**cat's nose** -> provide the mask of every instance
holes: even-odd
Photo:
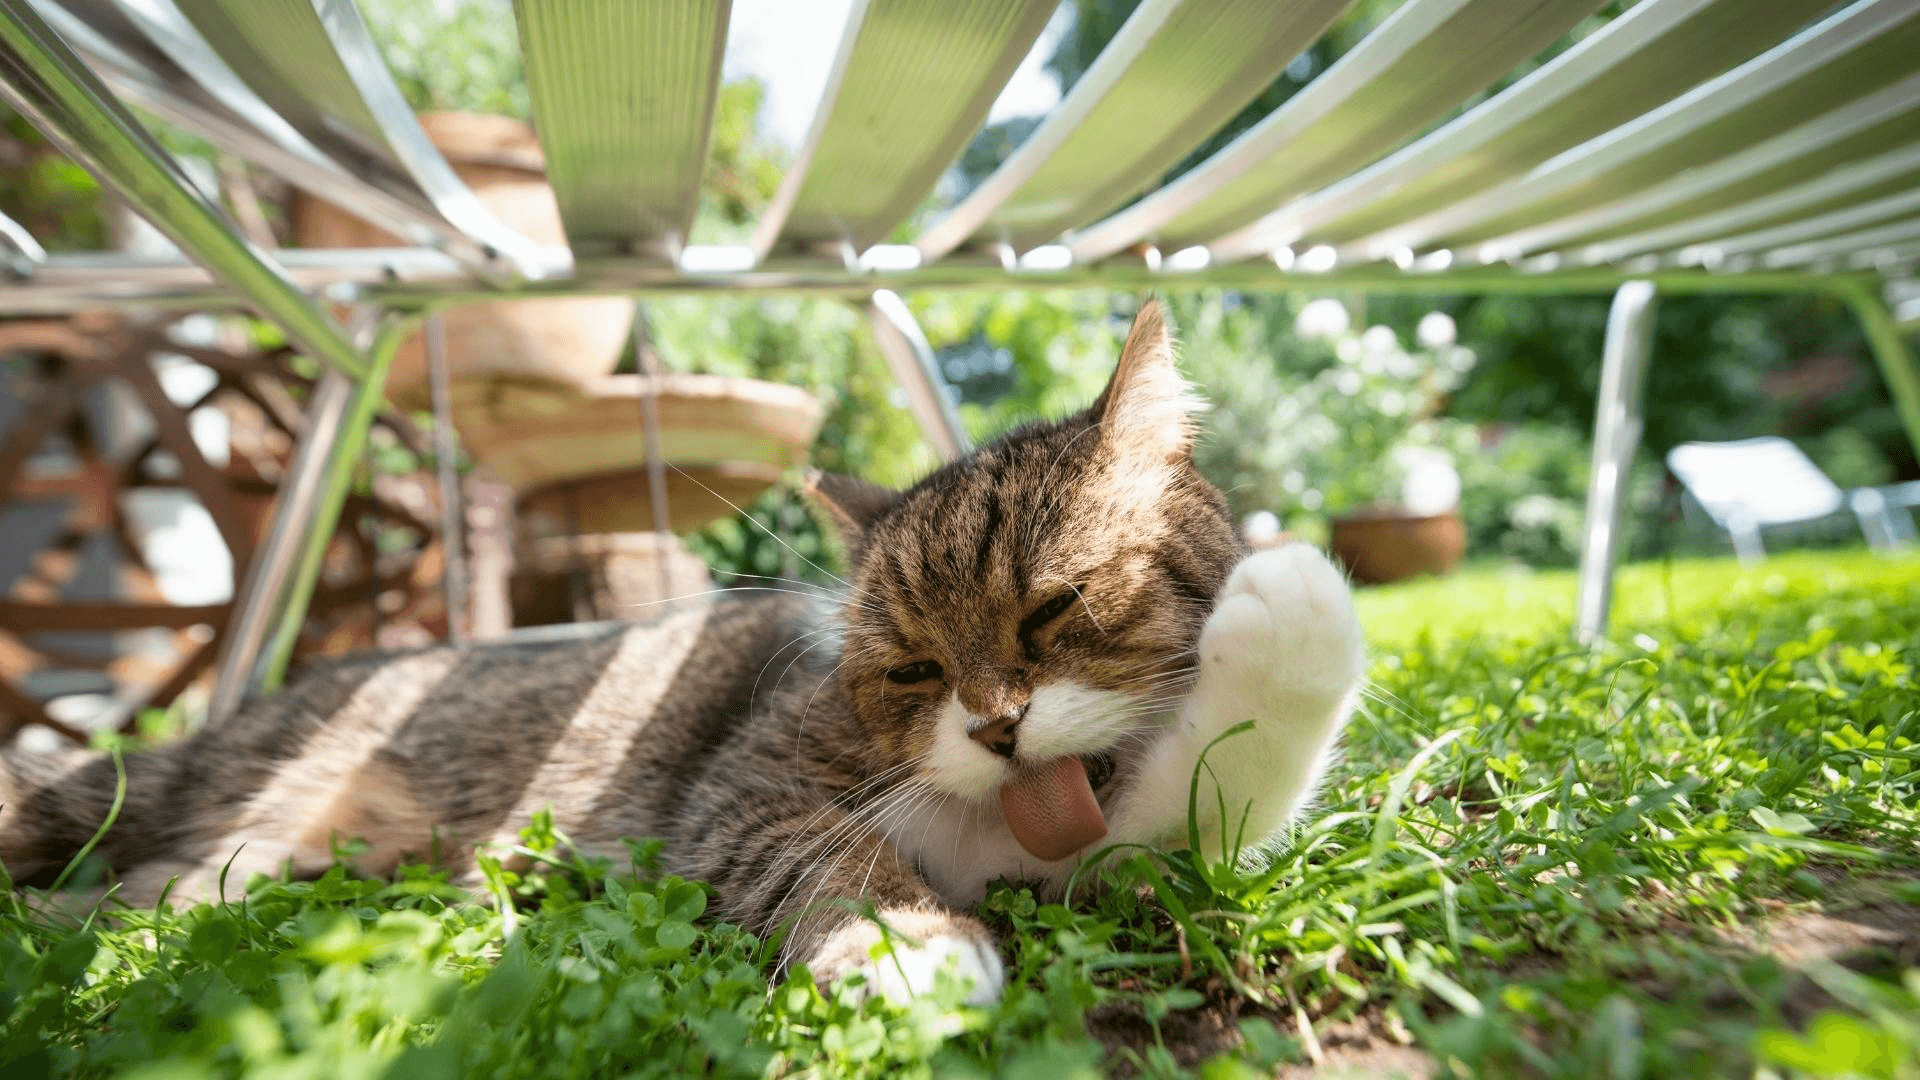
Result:
[[[1016,743],[1016,729],[1026,713],[1026,705],[1022,704],[995,717],[984,719],[971,728],[968,733],[970,738],[996,755],[1010,759],[1014,755]]]

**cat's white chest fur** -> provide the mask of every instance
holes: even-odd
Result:
[[[1239,563],[1223,588],[1200,639],[1199,674],[1191,693],[1175,715],[1162,719],[1136,778],[1108,810],[1109,834],[1104,844],[1186,845],[1190,782],[1207,746],[1237,724],[1252,720],[1253,729],[1224,741],[1208,755],[1198,800],[1203,846],[1216,858],[1236,839],[1254,849],[1278,835],[1308,800],[1354,703],[1365,663],[1361,634],[1346,577],[1317,550],[1303,544],[1256,553]],[[1009,831],[994,797],[935,796],[885,825],[885,832],[904,856],[918,865],[933,890],[955,907],[975,906],[996,877],[1064,884],[1077,860],[1045,862],[1025,852]],[[971,748],[962,735],[941,747],[950,755],[937,769],[961,769]],[[1028,723],[1048,724],[1038,692]]]

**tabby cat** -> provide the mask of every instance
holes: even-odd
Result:
[[[311,671],[283,691],[185,740],[129,757],[126,807],[101,844],[129,902],[152,904],[171,879],[175,898],[212,896],[222,875],[319,874],[350,837],[362,873],[387,874],[404,858],[432,857],[469,873],[474,845],[511,840],[539,808],[585,852],[623,855],[620,837],[659,837],[667,870],[712,884],[719,916],[763,935],[789,925],[782,955],[826,980],[862,970],[866,987],[900,999],[928,990],[943,965],[971,983],[974,1002],[997,998],[1004,978],[992,937],[966,911],[994,878],[1026,879],[1056,893],[1082,858],[1113,843],[1185,845],[1190,781],[1206,745],[1242,720],[1255,725],[1209,754],[1198,801],[1204,843],[1271,838],[1302,807],[1353,704],[1363,648],[1345,578],[1311,546],[1245,553],[1221,497],[1190,460],[1196,399],[1177,371],[1158,305],[1143,305],[1109,385],[1086,412],[1016,430],[901,491],[816,473],[810,485],[846,539],[851,577],[831,602],[792,590],[730,591],[684,603],[652,620],[560,639],[350,657]],[[105,820],[116,778],[107,758],[13,755],[0,773],[0,858],[19,882],[52,876]]]

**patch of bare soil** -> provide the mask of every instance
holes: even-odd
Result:
[[[1283,1067],[1276,1075],[1281,1080],[1429,1080],[1439,1073],[1437,1062],[1422,1050],[1395,1040],[1376,1013],[1349,1020],[1315,1025],[1316,1061]]]
[[[1724,936],[1731,944],[1773,956],[1790,966],[1801,967],[1819,961],[1830,961],[1850,966],[1891,964],[1909,967],[1920,963],[1920,907],[1888,902],[1830,912],[1792,912]]]
[[[1869,975],[1889,975],[1920,965],[1920,906],[1891,898],[1888,879],[1829,881],[1835,895],[1817,910],[1790,910],[1719,935],[1723,943],[1742,950],[1772,956],[1788,967],[1802,970],[1817,963],[1832,963]],[[1811,979],[1800,979],[1785,1003],[1788,1018],[1798,1025],[1834,1003]]]
[[[1158,1034],[1178,1064],[1190,1068],[1212,1057],[1239,1047],[1243,1039],[1237,1027],[1238,1002],[1209,1002],[1199,1008],[1174,1012],[1161,1019]],[[1085,1019],[1088,1033],[1107,1048],[1109,1065],[1115,1075],[1130,1075],[1130,1061],[1122,1050],[1143,1054],[1156,1043],[1156,1029],[1137,1005],[1129,1002],[1111,1002],[1093,1008]]]
[[[1378,1011],[1370,1011],[1349,1020],[1323,1020],[1315,1025],[1312,1045],[1304,1048],[1313,1060],[1281,1066],[1274,1076],[1291,1080],[1321,1077],[1342,1080],[1429,1080],[1437,1074],[1437,1064],[1425,1053],[1392,1037]],[[1215,992],[1203,1006],[1170,1014],[1160,1021],[1158,1035],[1177,1063],[1188,1068],[1242,1045],[1241,1019],[1263,1018],[1281,1032],[1298,1040],[1298,1032],[1291,1018],[1249,1003],[1228,993]],[[1087,1017],[1088,1033],[1108,1048],[1107,1067],[1112,1075],[1126,1077],[1137,1073],[1124,1049],[1142,1055],[1157,1042],[1154,1026],[1135,1004],[1109,1003],[1093,1009]]]

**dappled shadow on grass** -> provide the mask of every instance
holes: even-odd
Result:
[[[1241,1048],[1247,1037],[1238,1022],[1257,1013],[1243,997],[1218,989],[1198,1008],[1170,1011],[1156,1018],[1137,1002],[1107,1001],[1088,1010],[1085,1020],[1087,1033],[1107,1050],[1107,1060],[1118,1075],[1137,1073],[1136,1060],[1143,1060],[1158,1047],[1163,1047],[1172,1061],[1182,1067],[1193,1067]]]

